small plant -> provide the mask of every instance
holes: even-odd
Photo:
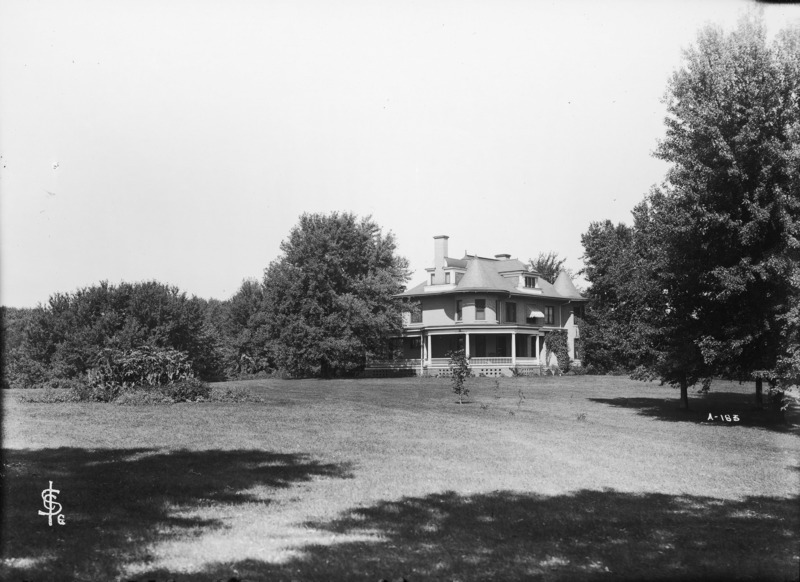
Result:
[[[480,404],[480,408],[483,410],[487,410],[489,409],[489,405],[487,404]]]
[[[520,408],[525,400],[525,396],[523,391],[521,387],[518,390],[518,408]]]
[[[241,402],[259,402],[262,400],[244,388],[240,387],[226,387],[212,388],[210,396],[210,400],[216,402],[232,402],[236,403]]]
[[[586,421],[587,417],[587,414],[583,412],[577,415],[576,420],[580,422]]]
[[[495,377],[494,382],[494,391],[493,389],[495,399],[499,399],[501,396],[500,391],[501,393],[501,386],[500,379]]]
[[[465,384],[465,380],[472,375],[469,365],[469,361],[463,349],[452,351],[447,354],[449,358],[448,369],[451,375],[453,390],[459,397],[459,404],[463,404],[463,397],[468,396],[469,390]]]
[[[211,390],[208,384],[196,378],[192,377],[159,387],[159,390],[163,395],[169,398],[174,402],[201,402],[209,399],[211,394]]]
[[[122,393],[112,402],[117,405],[130,406],[157,405],[162,404],[172,404],[173,400],[157,391],[140,389],[134,389]]]

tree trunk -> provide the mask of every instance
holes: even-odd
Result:
[[[688,397],[688,384],[687,380],[684,376],[681,380],[680,385],[681,394],[680,395],[680,408],[684,410],[689,410]]]
[[[756,405],[758,409],[763,408],[763,382],[762,378],[756,378],[755,382],[756,394]]]

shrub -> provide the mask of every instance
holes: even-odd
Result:
[[[103,349],[97,357],[95,367],[89,371],[89,384],[96,386],[110,387],[118,386],[124,389],[136,386],[153,387],[173,383],[193,376],[191,364],[186,353],[170,348],[162,348],[150,346],[142,346],[133,350]]]
[[[80,402],[79,397],[74,389],[59,389],[48,387],[41,391],[30,391],[19,396],[19,401],[26,403],[57,403]]]
[[[215,387],[211,389],[210,400],[216,402],[259,402],[263,400],[243,387],[235,387],[225,386],[223,387]]]
[[[135,389],[123,392],[114,400],[114,404],[121,405],[135,406],[140,405],[149,405],[170,404],[174,402],[173,400],[159,391]]]
[[[211,394],[211,389],[208,384],[196,378],[188,378],[169,384],[160,387],[159,391],[174,402],[200,402],[208,400]]]

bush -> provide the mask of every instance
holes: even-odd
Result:
[[[196,378],[187,378],[176,382],[159,387],[159,392],[170,399],[174,402],[202,402],[210,399],[211,393],[211,389],[209,385],[202,381]]]
[[[139,405],[149,405],[170,404],[174,402],[173,400],[159,391],[147,390],[130,390],[120,394],[113,402],[118,405],[138,406]]]
[[[235,387],[225,386],[223,387],[216,387],[211,389],[210,400],[216,402],[262,402],[261,398],[242,387]]]
[[[186,353],[170,348],[162,348],[150,346],[142,346],[131,350],[103,349],[97,357],[95,366],[88,372],[89,383],[94,386],[101,386],[105,388],[119,387],[125,389],[136,386],[145,387],[153,387],[173,383],[193,376],[191,364]]]
[[[41,391],[37,390],[32,390],[19,396],[19,401],[26,403],[60,403],[79,402],[79,396],[74,389],[59,389],[48,387]]]

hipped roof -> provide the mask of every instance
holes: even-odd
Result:
[[[424,282],[398,295],[402,296],[430,296],[440,294],[467,292],[500,292],[522,294],[533,299],[539,296],[555,298],[583,299],[572,283],[568,275],[564,271],[560,272],[555,285],[549,283],[544,278],[539,277],[538,286],[542,291],[541,295],[535,294],[520,293],[520,289],[516,285],[516,279],[506,278],[501,273],[516,272],[527,272],[527,266],[517,259],[499,260],[467,255],[462,260],[445,258],[446,264],[450,266],[465,264],[466,271],[460,280],[455,286],[449,285],[441,290],[425,291],[428,282]]]

